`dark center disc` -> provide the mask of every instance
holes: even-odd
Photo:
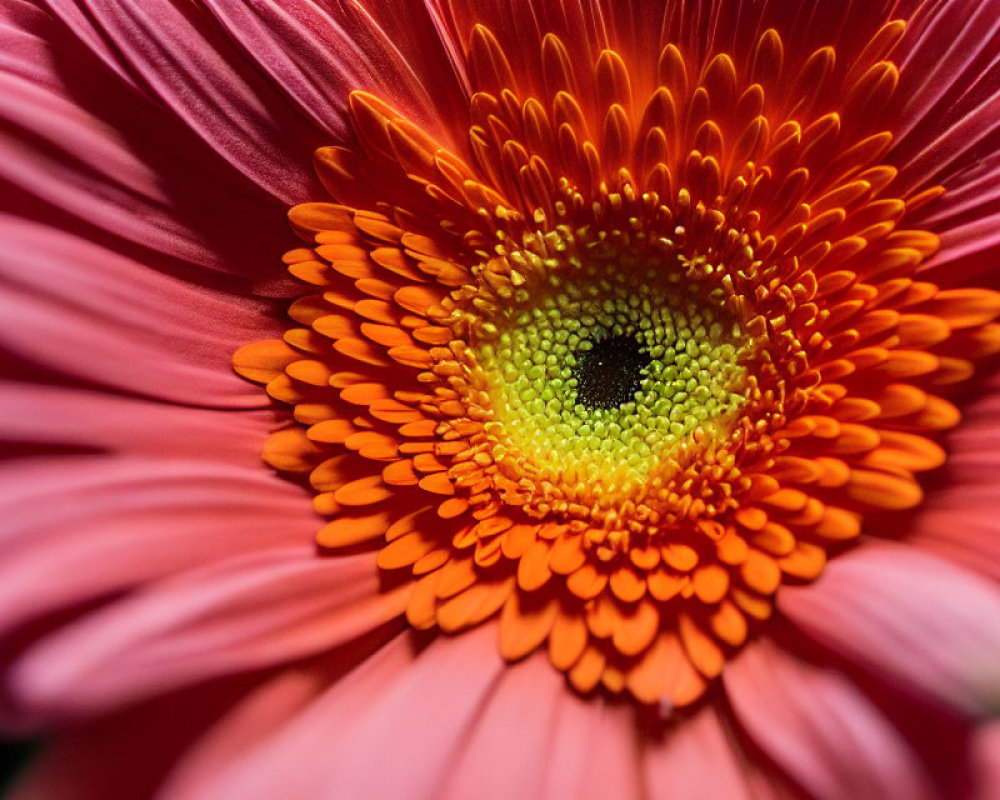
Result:
[[[576,401],[589,410],[603,409],[610,410],[632,401],[640,386],[643,371],[652,359],[634,338],[624,335],[617,335],[594,341],[591,349],[577,354],[573,375],[577,382]]]

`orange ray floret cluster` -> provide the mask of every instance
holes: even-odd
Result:
[[[413,626],[455,633],[499,613],[500,652],[514,660],[547,643],[551,661],[578,690],[627,691],[641,701],[684,705],[698,698],[757,621],[766,619],[782,582],[816,578],[830,552],[858,535],[867,511],[907,509],[922,500],[916,474],[939,466],[946,456],[933,437],[958,422],[958,410],[941,395],[972,374],[974,360],[1000,349],[1000,295],[981,289],[941,289],[916,277],[916,267],[938,247],[935,235],[906,227],[907,216],[941,192],[894,197],[895,169],[881,162],[893,135],[876,124],[900,77],[888,57],[904,25],[885,24],[853,63],[840,64],[829,46],[789,64],[778,32],[766,30],[747,55],[714,54],[697,64],[669,43],[654,64],[631,63],[612,49],[597,53],[592,72],[574,63],[557,36],[543,38],[540,76],[518,76],[489,29],[474,29],[467,54],[472,84],[467,157],[448,151],[376,97],[356,91],[349,103],[359,146],[318,150],[317,173],[335,201],[303,204],[291,210],[292,223],[311,245],[286,254],[288,269],[313,289],[292,304],[285,340],[248,345],[234,356],[236,370],[294,408],[294,421],[267,441],[263,458],[277,470],[309,476],[318,512],[331,518],[317,536],[324,550],[376,545],[379,565],[413,580],[406,617]],[[572,422],[583,443],[556,441],[559,458],[546,458],[546,427],[531,428],[531,409],[576,421],[546,384],[581,320],[562,318],[582,302],[612,302],[623,313],[656,317],[666,305],[689,340],[663,371],[674,383],[652,409],[681,409],[669,419],[635,413],[599,462],[589,423]],[[546,339],[553,360],[536,359],[538,389],[515,414],[509,387],[524,373],[510,354],[524,325],[565,325]],[[634,444],[628,431],[649,429],[651,438]],[[711,384],[727,358],[726,386]]]

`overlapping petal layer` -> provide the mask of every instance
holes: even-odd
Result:
[[[913,197],[942,184],[942,198],[907,210],[897,225],[939,236],[939,250],[916,266],[921,278],[947,290],[995,283],[997,3],[770,3],[606,4],[457,3],[345,4],[243,2],[167,3],[136,9],[125,3],[14,0],[0,9],[0,143],[5,252],[2,301],[19,322],[0,331],[5,368],[23,384],[3,387],[2,441],[16,459],[4,467],[4,728],[19,731],[58,727],[62,735],[21,787],[21,797],[146,796],[216,797],[220,786],[267,798],[299,781],[315,794],[337,787],[389,788],[400,796],[466,796],[476,782],[502,796],[525,790],[552,797],[675,795],[786,797],[851,790],[987,798],[997,793],[990,680],[964,654],[989,653],[995,639],[990,621],[964,602],[993,604],[993,585],[968,573],[995,576],[992,381],[973,383],[973,403],[951,388],[921,387],[958,403],[966,420],[943,440],[950,459],[927,483],[927,500],[913,511],[866,514],[866,531],[932,552],[935,557],[872,555],[890,576],[882,592],[858,598],[876,574],[864,568],[865,549],[833,560],[819,583],[780,589],[777,610],[798,624],[726,668],[726,680],[693,712],[644,728],[625,705],[567,692],[541,653],[501,670],[494,625],[422,648],[406,638],[367,658],[398,631],[398,622],[311,659],[309,655],[387,617],[321,615],[359,587],[338,584],[359,555],[317,557],[309,543],[316,522],[304,493],[257,470],[257,449],[273,416],[251,409],[264,399],[228,373],[228,351],[240,342],[277,335],[279,306],[268,299],[301,291],[280,277],[276,256],[287,241],[280,206],[320,197],[307,165],[311,148],[330,141],[364,153],[346,107],[349,90],[363,89],[427,133],[491,186],[466,136],[469,126],[469,33],[478,22],[494,33],[516,77],[521,123],[529,95],[550,115],[540,41],[550,31],[563,42],[579,84],[591,82],[591,65],[605,48],[621,55],[630,76],[633,140],[662,46],[672,40],[684,57],[692,89],[712,54],[729,53],[743,82],[756,41],[771,26],[780,32],[784,64],[798,65],[826,44],[837,49],[829,98],[872,36],[894,15],[909,22],[889,59],[899,66],[900,89],[870,123],[895,135],[880,160],[899,172],[876,199]],[[357,293],[332,310],[386,339],[414,312],[404,308],[391,322],[356,313]],[[503,587],[492,585],[442,613],[458,625],[487,613]],[[591,88],[576,86],[594,149],[603,155],[605,113]],[[760,699],[775,688],[751,674],[760,665],[785,677],[781,724]],[[565,658],[579,640],[580,625],[559,614],[547,632]],[[904,621],[878,607],[867,625],[847,616],[844,592],[863,609],[877,597],[907,614]],[[369,553],[359,608],[383,608]],[[440,498],[406,485],[439,531],[461,522],[436,519]],[[392,500],[347,514],[379,524],[399,516]],[[425,287],[442,275],[391,242]],[[439,201],[421,184],[405,198],[439,214]],[[344,709],[371,734],[358,744],[340,722]],[[792,107],[768,91],[763,116],[778,119]],[[370,441],[351,463],[376,476]],[[921,657],[891,647],[884,630],[903,637]],[[525,696],[518,732],[512,738],[510,705]],[[352,205],[405,183],[398,173]],[[346,229],[371,252],[371,225],[359,235],[353,218]],[[352,352],[343,359],[361,374],[375,369]],[[372,404],[351,405],[349,419],[372,418]],[[252,608],[265,597],[280,604],[257,620]],[[388,352],[358,327],[350,336]],[[885,430],[881,419],[840,421]],[[375,208],[403,230],[394,207]],[[568,578],[552,571],[540,593]],[[515,209],[532,207],[519,196],[503,198]],[[404,424],[373,417],[390,434]],[[427,735],[430,720],[441,721],[442,737]],[[164,636],[143,635],[147,617]],[[385,602],[402,602],[392,581]],[[400,702],[379,701],[395,685]],[[418,375],[393,362],[392,375]],[[303,753],[319,768],[305,775]],[[203,578],[228,575],[225,588]],[[671,176],[688,182],[685,163]]]

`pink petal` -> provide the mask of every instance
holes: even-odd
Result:
[[[302,114],[330,133],[332,139],[344,140],[345,102],[348,89],[371,90],[419,124],[426,126],[442,143],[464,148],[464,130],[456,131],[454,122],[466,116],[468,102],[437,38],[424,4],[413,0],[384,4],[343,4],[325,8],[304,0],[262,0],[250,5],[240,0],[208,0],[207,4],[234,41],[281,88]]]
[[[454,800],[476,797],[482,800],[502,800],[506,798],[578,798],[582,800],[616,797],[640,797],[641,789],[637,747],[631,710],[620,705],[611,706],[599,698],[583,699],[571,691],[562,675],[551,667],[545,653],[536,653],[533,657],[507,668],[478,716],[454,762],[439,797]]]
[[[116,78],[134,90],[140,90],[140,85],[129,73],[120,58],[87,11],[74,0],[46,0],[47,11],[57,16],[78,39],[114,74]]]
[[[173,768],[157,795],[162,798],[197,796],[200,784],[210,783],[234,761],[275,734],[282,726],[302,712],[328,688],[329,672],[315,667],[283,670],[244,697],[213,726],[193,741],[191,749]]]
[[[225,685],[214,684],[138,706],[87,725],[61,731],[28,766],[26,773],[5,796],[8,800],[110,800],[114,798],[152,798],[172,764],[212,721],[246,691],[245,682],[230,682]]]
[[[899,527],[906,542],[1000,581],[1000,520],[995,510],[1000,506],[1000,490],[996,478],[1000,465],[1000,382],[995,374],[981,380],[976,397],[963,407],[963,420],[960,426],[949,434],[946,441],[949,457],[922,505],[911,518]]]
[[[544,786],[538,797],[548,800],[560,800],[568,797],[599,800],[610,796],[624,798],[641,797],[643,792],[643,776],[641,770],[641,752],[636,737],[632,710],[594,697],[578,698],[566,684],[562,676],[558,676],[561,684],[552,688],[558,693],[556,715],[547,757]]]
[[[203,460],[250,467],[259,467],[261,445],[266,435],[285,420],[272,410],[226,411],[187,407],[107,394],[87,389],[38,385],[0,380],[0,440],[38,446],[47,446]]]
[[[219,257],[193,235],[172,211],[153,170],[126,146],[120,134],[83,110],[76,103],[14,75],[0,74],[0,121],[21,133],[0,139],[0,175],[13,186],[98,229],[111,232],[135,244],[202,263],[217,261]]]
[[[0,312],[5,320],[0,341],[22,358],[81,379],[148,396],[187,404],[237,407],[260,406],[266,402],[260,389],[234,375],[230,356],[241,344],[273,335],[277,325],[262,313],[263,305],[242,301],[171,278],[74,236],[0,216],[0,238],[4,239],[0,268],[9,283],[0,294]]]
[[[0,627],[6,637],[28,622],[58,610],[80,607],[111,594],[165,576],[232,557],[234,553],[249,553],[285,545],[310,549],[317,520],[301,491],[259,468],[235,468],[191,459],[157,460],[124,456],[112,460],[77,456],[8,462],[1,471],[0,513],[6,521],[0,538],[5,558],[0,559]]]
[[[964,124],[970,114],[982,121],[978,131],[988,130],[997,120],[989,115],[989,85],[996,76],[997,58],[1000,53],[1000,12],[996,0],[969,0],[961,3],[940,3],[921,9],[893,57],[900,64],[901,82],[906,90],[894,130],[896,139],[893,151],[906,168],[900,179],[904,182],[923,172],[922,180],[940,180],[927,174],[926,169],[938,169],[929,155],[925,163],[916,153],[926,148],[942,133],[951,129],[954,122]],[[946,157],[943,166],[950,166],[958,156],[972,156],[973,141],[966,141],[955,152],[940,151]]]
[[[974,800],[995,800],[1000,794],[1000,722],[993,721],[984,724],[973,734],[971,750],[972,756],[971,774],[973,791],[970,796]]]
[[[916,516],[907,532],[906,543],[927,552],[946,559],[966,568],[1000,581],[1000,524],[996,510],[1000,505],[1000,487],[984,483],[980,485],[965,485],[961,483],[950,483],[936,489]]]
[[[974,0],[970,2],[927,4],[915,15],[894,57],[900,65],[900,109],[892,127],[897,139],[886,158],[901,169],[893,190],[907,196],[940,183],[948,193],[907,220],[907,224],[929,229],[941,235],[941,250],[921,268],[930,280],[949,285],[988,280],[1000,250],[1000,240],[995,234],[1000,218],[1000,198],[995,190],[1000,176],[1000,121],[1000,101],[997,94],[1000,77],[1000,4],[995,0]]]
[[[210,146],[251,181],[285,202],[303,201],[317,192],[310,166],[311,152],[327,138],[305,121],[227,40],[206,12],[193,5],[185,11],[168,0],[151,0],[142,4],[80,1],[76,4],[90,17],[97,32],[112,42],[126,70],[179,117]]]
[[[402,614],[409,587],[382,592],[374,554],[321,558],[306,546],[240,555],[153,585],[88,615],[30,648],[11,668],[9,691],[23,708],[66,714],[92,713],[206,679],[266,667],[333,648],[373,630]]]
[[[920,267],[921,277],[936,282],[943,287],[982,284],[990,285],[994,279],[995,266],[1000,258],[1000,236],[996,233],[1000,225],[1000,214],[991,209],[987,208],[977,211],[979,217],[973,221],[950,228],[937,227],[941,234],[941,247],[937,254]],[[990,177],[993,181],[1000,180],[1000,166]]]
[[[819,800],[840,800],[847,798],[903,797],[914,800],[933,797],[929,782],[921,764],[904,739],[846,677],[836,671],[805,664],[764,638],[749,645],[724,671],[724,687],[737,719],[755,743],[805,789],[806,794]]]
[[[25,0],[16,0],[0,7],[0,42],[3,46],[0,64],[4,73],[19,76],[32,82],[52,88],[59,85],[43,56],[47,51],[46,38],[60,40],[60,44],[66,44],[67,37],[59,35],[59,26],[46,11]]]
[[[105,240],[108,233],[123,239],[130,252],[165,253],[220,272],[259,274],[261,265],[280,275],[277,258],[291,240],[284,222],[284,207],[268,196],[249,190],[244,179],[161,105],[121,83],[118,76],[103,72],[61,23],[36,8],[30,13],[6,12],[10,23],[0,22],[0,65],[0,121],[6,132],[0,140],[0,179],[8,181],[7,200],[18,213]],[[235,230],[254,230],[254,237],[233,236]]]
[[[496,650],[496,626],[486,625],[454,638],[440,637],[420,651],[410,633],[396,637],[299,714],[256,746],[235,753],[232,762],[195,785],[185,783],[183,790],[164,795],[171,800],[217,797],[263,798],[292,797],[397,798],[401,800],[435,800],[505,668]]]
[[[1000,692],[1000,589],[976,574],[906,546],[885,542],[868,544],[834,559],[816,584],[800,587],[784,587],[778,594],[778,607],[785,615],[820,643],[860,664],[881,679],[974,715],[995,709]]]
[[[654,797],[689,797],[724,798],[728,800],[759,800],[759,795],[751,790],[748,780],[747,770],[735,743],[725,730],[716,707],[709,703],[692,716],[679,718],[659,741],[653,737],[643,738],[643,770],[647,795]]]

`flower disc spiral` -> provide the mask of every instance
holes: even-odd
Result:
[[[248,345],[233,358],[237,371],[294,408],[294,421],[267,441],[263,458],[276,469],[308,477],[318,512],[331,518],[317,536],[323,551],[374,545],[380,567],[414,583],[406,614],[411,625],[455,634],[499,613],[500,652],[513,661],[542,646],[578,691],[628,692],[640,701],[685,705],[696,700],[771,609],[781,583],[816,579],[828,558],[861,533],[867,513],[906,510],[923,499],[917,475],[944,463],[937,435],[959,421],[948,392],[972,373],[973,361],[1000,349],[1000,295],[984,289],[942,289],[919,278],[919,265],[938,248],[934,234],[908,227],[907,217],[942,194],[937,188],[903,198],[892,193],[896,169],[880,161],[893,140],[889,109],[900,77],[890,55],[905,23],[893,20],[858,51],[844,55],[827,46],[793,59],[776,30],[765,30],[747,52],[692,54],[668,43],[658,54],[595,52],[593,65],[574,63],[564,42],[551,33],[543,37],[536,70],[516,70],[490,30],[475,26],[465,53],[473,85],[464,154],[443,146],[376,96],[358,90],[349,99],[357,146],[323,148],[315,155],[319,177],[335,201],[297,205],[290,220],[310,245],[287,253],[288,270],[311,288],[292,304],[285,340]]]

